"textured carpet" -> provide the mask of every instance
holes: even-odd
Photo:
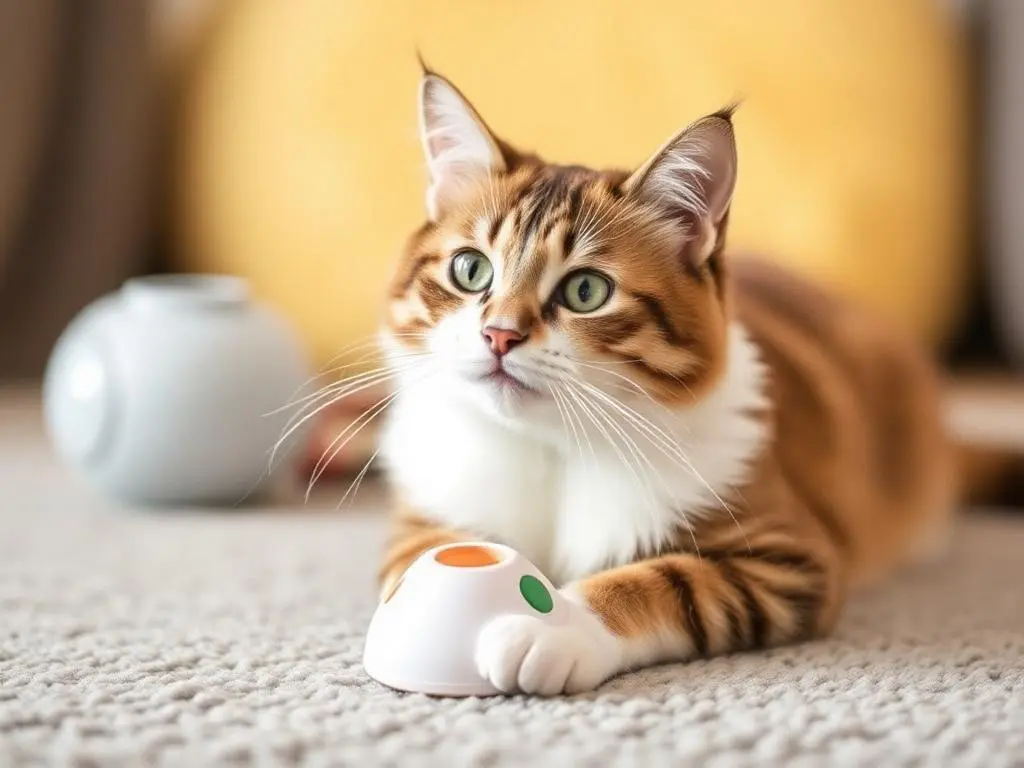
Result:
[[[383,533],[379,491],[371,488],[352,512],[337,513],[329,500],[304,508],[236,512],[160,513],[119,509],[97,498],[53,463],[38,432],[36,411],[8,398],[0,404],[0,765],[419,765],[866,765],[1024,766],[1024,517],[973,514],[962,519],[954,551],[944,565],[910,575],[852,603],[835,639],[790,649],[657,668],[612,681],[595,694],[566,699],[437,700],[393,693],[367,680],[360,666],[362,634],[373,604],[371,580]]]

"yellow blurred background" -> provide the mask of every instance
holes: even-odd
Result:
[[[499,135],[555,161],[635,167],[684,124],[737,98],[744,100],[736,118],[741,170],[730,230],[733,248],[766,254],[857,294],[936,347],[953,332],[969,296],[969,64],[964,27],[946,5],[932,0],[721,0],[586,0],[483,2],[476,0],[238,0],[192,3],[187,45],[178,45],[171,231],[176,241],[169,260],[174,269],[239,273],[295,322],[321,363],[376,328],[383,284],[406,235],[423,218],[423,167],[416,131],[417,51],[464,90]]]

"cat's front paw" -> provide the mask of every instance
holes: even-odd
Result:
[[[503,692],[534,694],[546,696],[592,690],[620,670],[620,656],[617,639],[593,616],[581,616],[579,621],[564,625],[552,625],[532,616],[506,615],[494,619],[485,626],[478,637],[476,649],[476,666],[481,675]]]

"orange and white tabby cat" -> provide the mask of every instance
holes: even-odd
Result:
[[[395,526],[381,574],[385,591],[421,552],[441,543],[484,538],[516,547],[548,575],[578,607],[570,624],[552,627],[526,615],[496,618],[480,633],[475,661],[481,673],[503,691],[549,694],[590,690],[617,673],[644,665],[801,641],[831,630],[849,589],[941,544],[953,506],[953,486],[933,371],[911,343],[855,306],[765,264],[733,262],[723,249],[738,164],[730,109],[702,118],[676,135],[633,173],[549,164],[498,139],[456,87],[436,73],[425,72],[420,91],[421,133],[429,171],[428,220],[412,236],[392,283],[384,343],[398,385],[380,447],[397,501]]]

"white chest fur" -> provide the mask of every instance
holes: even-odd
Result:
[[[391,479],[415,510],[443,524],[503,542],[519,550],[559,584],[606,567],[628,562],[637,551],[652,550],[704,509],[729,514],[717,499],[744,482],[749,464],[763,447],[766,427],[753,413],[763,406],[763,369],[754,346],[739,327],[732,328],[729,366],[717,389],[692,408],[671,412],[638,398],[622,401],[652,425],[643,430],[610,407],[604,410],[622,432],[600,418],[600,428],[581,414],[575,429],[550,429],[561,418],[555,409],[513,426],[502,422],[454,394],[444,376],[430,377],[405,390],[389,411],[380,452]]]

